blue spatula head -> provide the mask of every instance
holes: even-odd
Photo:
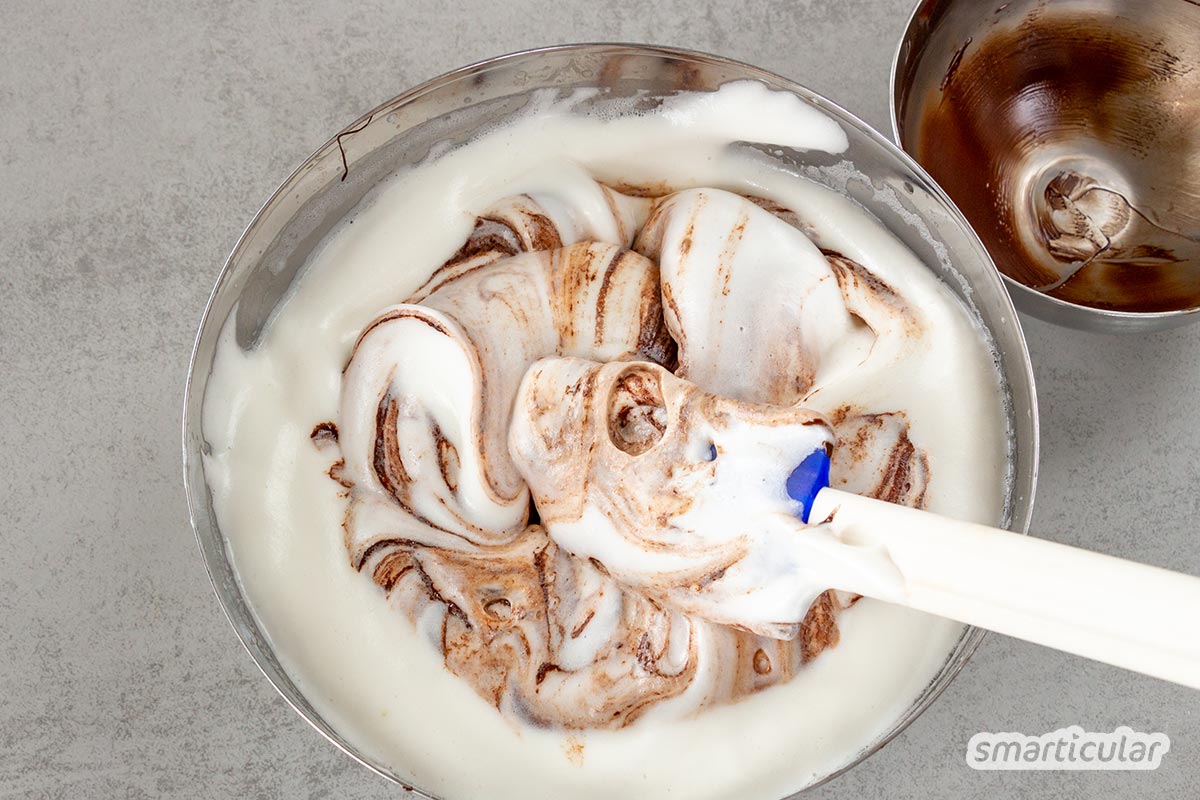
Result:
[[[801,504],[800,519],[807,524],[816,497],[820,490],[830,485],[830,456],[826,449],[822,448],[811,453],[792,471],[786,482],[786,490],[789,496]]]

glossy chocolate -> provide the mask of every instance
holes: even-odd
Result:
[[[1068,302],[1109,310],[1140,312],[1175,311],[1200,305],[1200,6],[1183,0],[1152,3],[1124,2],[1086,11],[1080,2],[1024,3],[1019,10],[997,5],[980,33],[960,39],[940,76],[926,76],[924,97],[913,95],[903,116],[902,134],[917,158],[959,205],[1004,273],[1026,285]]]

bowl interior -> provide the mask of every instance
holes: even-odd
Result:
[[[894,72],[893,115],[898,140],[954,199],[975,228],[1013,288],[1017,305],[1051,321],[1105,330],[1170,326],[1192,319],[1200,306],[1200,147],[1193,133],[1199,121],[1200,6],[1178,0],[1019,0],[995,7],[959,0],[927,0],[918,5],[900,47]]]
[[[1038,437],[1036,402],[1028,355],[1016,313],[985,250],[949,200],[915,163],[867,126],[837,106],[791,82],[749,66],[716,57],[682,51],[631,45],[575,45],[518,53],[460,69],[407,92],[362,117],[325,144],[283,183],[247,228],[217,280],[196,340],[185,398],[184,429],[185,481],[193,527],[220,602],[247,651],[283,697],[331,742],[378,773],[407,786],[405,777],[363,755],[317,713],[282,667],[245,599],[214,514],[201,460],[206,450],[201,411],[219,332],[232,313],[238,345],[251,349],[318,243],[376,184],[406,165],[421,161],[434,147],[463,140],[523,107],[534,90],[599,87],[602,97],[712,90],[731,80],[756,79],[775,89],[790,91],[840,122],[849,137],[849,150],[838,156],[782,150],[777,156],[800,173],[855,198],[923,259],[969,307],[992,341],[1005,392],[1010,431],[1010,486],[1005,523],[1014,530],[1027,530],[1036,478]],[[895,726],[845,768],[853,766],[902,730],[945,688],[977,645],[983,632],[968,628],[936,677]]]

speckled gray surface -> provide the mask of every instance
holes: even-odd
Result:
[[[533,45],[582,40],[646,41],[698,48],[753,62],[803,82],[886,130],[887,64],[908,12],[908,0],[679,1],[542,3],[451,0],[294,6],[289,3],[9,2],[0,19],[0,532],[0,797],[396,797],[402,793],[339,754],[286,707],[242,652],[213,597],[188,526],[180,479],[178,428],[186,360],[199,313],[222,260],[261,201],[308,152],[361,112],[417,82],[468,61]],[[812,793],[814,798],[1194,797],[1200,773],[1200,694],[992,635],[944,697],[900,738],[851,773]],[[1036,526],[1060,539],[1199,574],[1200,327],[1136,339],[1095,337],[1027,321],[1043,411],[1044,451]],[[1121,725],[1169,733],[1173,748],[1157,773],[977,773],[964,766],[965,742],[980,729],[1041,733],[1073,722],[1098,731]]]

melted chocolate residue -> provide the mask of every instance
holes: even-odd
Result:
[[[331,442],[335,444],[338,440],[338,429],[335,423],[331,421],[327,421],[316,424],[310,434],[310,439],[318,445]]]
[[[918,159],[953,198],[975,228],[1002,272],[1026,285],[1072,303],[1113,310],[1147,312],[1186,309],[1200,305],[1200,160],[1197,61],[1200,57],[1200,14],[1182,5],[1176,13],[1181,31],[1154,33],[1125,18],[1080,15],[1043,6],[1014,27],[998,27],[980,42],[967,39],[954,55],[940,84],[923,100],[915,151]]]

